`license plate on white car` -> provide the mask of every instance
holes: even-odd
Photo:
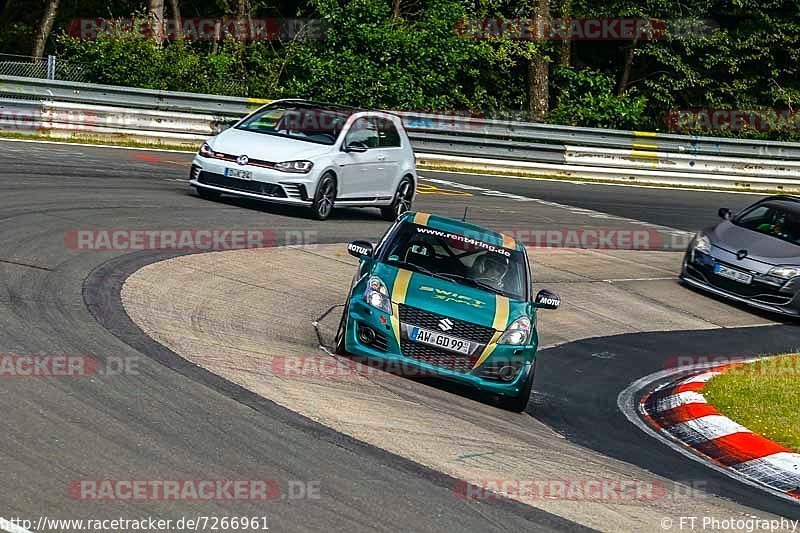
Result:
[[[225,168],[225,176],[239,179],[248,180],[253,180],[253,172],[251,171],[241,169],[229,168]]]
[[[714,267],[715,274],[744,284],[752,284],[753,276],[735,269],[729,268],[720,264],[716,264]]]
[[[453,351],[467,355],[471,354],[471,343],[467,341],[432,331],[416,327],[412,327],[410,334],[411,340],[424,344],[438,347]]]

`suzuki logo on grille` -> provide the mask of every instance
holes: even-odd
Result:
[[[239,165],[244,166],[248,164],[249,160],[248,156],[244,155],[242,155],[237,158],[237,162]]]
[[[453,329],[453,323],[450,319],[446,318],[439,321],[438,326],[442,331],[448,331],[452,329]]]

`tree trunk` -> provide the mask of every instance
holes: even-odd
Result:
[[[618,96],[622,96],[627,89],[631,74],[633,61],[635,56],[635,49],[637,41],[635,38],[626,50],[623,70],[618,87]]]
[[[45,46],[53,27],[56,18],[59,2],[59,0],[49,0],[44,14],[41,20],[34,44],[33,56],[40,59],[44,54]]]
[[[243,23],[246,24],[247,34],[250,40],[255,39],[255,30],[253,27],[251,10],[252,10],[249,0],[238,0],[237,11],[237,24],[239,28]],[[239,35],[240,39],[244,35]]]
[[[401,0],[392,0],[392,17],[395,18],[400,18],[401,14]]]
[[[541,41],[535,54],[529,61],[528,68],[528,88],[529,104],[528,117],[530,121],[539,122],[546,120],[549,110],[549,63],[544,51],[545,42]],[[549,5],[549,0],[535,0],[532,18],[536,21],[543,19],[547,20],[550,16]]]
[[[160,44],[163,42],[164,20],[164,0],[149,0],[149,13],[154,30],[153,34],[156,41]]]
[[[180,0],[171,0],[171,6],[172,12],[174,19],[175,31],[175,35],[176,39],[182,39],[182,18],[180,8]]]
[[[571,43],[570,32],[567,32],[564,39],[561,44],[559,55],[559,65],[565,67],[569,67],[571,63]],[[562,11],[561,15],[562,19],[562,24],[568,24],[569,20],[572,16],[572,10],[573,0],[563,0]]]
[[[214,26],[214,34],[213,38],[211,54],[216,55],[219,50],[219,43],[221,39],[222,27],[220,19],[216,19]]]

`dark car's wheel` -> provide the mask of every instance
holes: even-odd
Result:
[[[343,311],[337,331],[335,339],[334,353],[338,355],[348,355],[346,348],[345,341],[347,321],[347,317],[349,308],[349,297],[347,302],[344,306]]]
[[[499,402],[499,406],[504,409],[515,412],[523,412],[527,406],[532,390],[535,372],[535,359],[533,365],[531,365],[519,396],[511,398],[502,398]]]
[[[196,189],[198,196],[204,199],[213,201],[217,200],[221,197],[221,193],[217,191],[201,187],[196,187]]]
[[[336,180],[332,173],[326,173],[320,178],[311,208],[311,213],[314,218],[318,220],[326,220],[330,215],[333,210],[336,197]]]
[[[391,205],[386,207],[381,208],[381,215],[386,220],[393,221],[402,214],[410,210],[414,192],[413,180],[408,176],[404,176],[401,180],[396,191],[394,198]]]

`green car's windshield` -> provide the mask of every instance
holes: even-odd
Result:
[[[526,258],[523,252],[492,245],[484,241],[485,236],[462,233],[455,234],[409,223],[404,223],[397,230],[395,234],[382,253],[380,259],[386,263],[457,283],[478,288],[519,300],[527,300],[528,274]]]
[[[341,132],[349,116],[357,110],[345,107],[317,105],[301,102],[277,102],[258,111],[243,120],[235,129],[284,137],[327,145],[333,145]]]

